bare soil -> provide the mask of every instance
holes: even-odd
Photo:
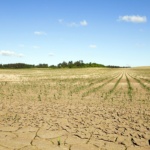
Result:
[[[0,70],[0,150],[150,150],[150,92],[148,88],[149,84],[145,84],[149,81],[141,79],[143,78],[150,79],[149,73],[149,69],[107,69],[91,68],[89,69],[62,69],[50,70],[46,69],[20,70]],[[127,82],[126,76],[128,77],[132,90],[129,89],[129,85]]]

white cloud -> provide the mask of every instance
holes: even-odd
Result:
[[[21,57],[25,56],[23,54],[19,54],[12,51],[6,50],[0,50],[0,55],[5,56],[10,56]]]
[[[86,20],[84,20],[80,22],[80,25],[83,26],[87,26],[88,24]]]
[[[35,31],[34,34],[37,35],[46,35],[48,34],[42,31]]]
[[[40,46],[38,46],[34,45],[34,46],[31,47],[35,49],[40,49]]]
[[[119,17],[119,21],[122,21],[136,23],[143,23],[147,22],[147,17],[146,16],[142,16],[136,15],[137,16],[133,15],[131,16],[125,15],[127,16],[121,16]]]
[[[58,22],[63,25],[70,27],[76,27],[83,26],[87,26],[88,24],[86,20],[81,21],[77,23],[78,22],[69,22],[69,23],[64,21],[63,19],[59,19]]]
[[[49,53],[49,56],[54,56],[54,54],[53,53]]]
[[[91,44],[89,47],[93,49],[97,48],[98,47],[94,44]]]

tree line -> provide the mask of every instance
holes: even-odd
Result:
[[[44,64],[34,65],[22,63],[15,63],[13,64],[0,64],[0,68],[3,69],[18,69],[31,68],[48,68],[48,64]]]
[[[128,67],[112,66],[111,65],[107,66],[106,66],[102,64],[92,63],[93,62],[88,63],[84,63],[83,60],[78,60],[80,61],[74,61],[76,62],[70,61],[69,62],[63,61],[64,62],[57,64],[59,65],[50,65],[50,66],[47,64],[42,64],[34,65],[22,63],[6,64],[0,64],[0,68],[3,69],[17,69],[32,68],[80,68],[95,67],[101,67],[116,68],[128,68]]]
[[[74,62],[72,61],[67,62],[63,61],[63,62],[58,64],[57,67],[60,68],[79,68],[94,67],[106,67],[102,64],[93,63],[89,62],[91,63],[85,63],[81,60],[77,61]],[[53,67],[55,66],[50,66]]]
[[[129,66],[120,66],[109,65],[105,67],[109,68],[132,68]]]

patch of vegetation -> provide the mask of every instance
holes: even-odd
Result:
[[[142,87],[148,90],[150,90],[150,88],[145,85],[141,80],[136,78],[137,77],[134,77],[130,76],[137,81]]]
[[[129,80],[126,74],[126,78],[128,85],[128,94],[131,100],[132,100],[132,92],[133,88],[132,88]]]
[[[122,78],[123,75],[121,75],[121,76],[117,81],[114,86],[110,91],[110,94],[114,91]]]
[[[89,89],[87,92],[83,93],[82,97],[88,96],[89,94],[95,92],[109,83],[113,80],[117,78],[118,76],[117,74],[117,76],[112,78],[101,85],[92,89]]]

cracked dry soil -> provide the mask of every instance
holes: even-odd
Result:
[[[23,76],[28,76],[32,75],[29,80],[20,79],[23,81],[19,82],[19,76],[14,83],[13,80],[5,81],[5,75],[2,75],[0,94],[0,150],[150,150],[150,122],[149,118],[150,114],[150,104],[148,100],[144,100],[150,95],[149,91],[144,89],[133,79],[129,75],[128,77],[131,83],[133,89],[129,98],[128,93],[128,85],[125,77],[125,73],[121,73],[110,83],[107,82],[110,73],[118,74],[118,70],[116,71],[101,70],[97,74],[98,76],[102,71],[108,76],[103,82],[103,78],[99,77],[95,78],[96,74],[97,73],[93,74],[93,71],[97,72],[99,70],[86,69],[88,70],[80,70],[76,73],[83,75],[86,74],[90,74],[87,79],[79,77],[74,79],[65,78],[60,81],[59,77],[62,73],[62,71],[50,71],[46,72],[39,70],[39,73],[34,71],[28,73],[27,71],[19,72]],[[73,69],[72,74],[67,70],[64,74],[68,77],[75,73]],[[68,91],[75,91],[73,97]],[[83,93],[88,93],[86,97],[82,97]],[[88,85],[90,85],[90,92],[88,92]],[[59,91],[61,96],[56,95]],[[56,74],[58,78],[53,79]],[[116,83],[120,77],[119,83]],[[110,89],[111,91],[110,95],[108,95]],[[40,93],[40,97],[36,96]],[[132,93],[132,101],[130,101]],[[49,77],[50,72],[52,75]]]
[[[98,102],[92,103],[88,102],[72,103],[67,102],[65,103],[45,103],[39,102],[35,104],[30,102],[31,103],[19,103],[12,106],[8,106],[5,103],[5,107],[0,109],[0,150],[67,150],[110,150],[131,150],[133,149],[146,150],[150,149],[148,141],[150,136],[150,128],[149,124],[144,123],[138,113],[141,108],[137,105],[135,110],[131,104],[126,106],[113,105],[113,106],[108,103],[102,103]],[[23,106],[26,106],[26,111],[25,112],[22,110]],[[130,120],[133,116],[134,119]]]

